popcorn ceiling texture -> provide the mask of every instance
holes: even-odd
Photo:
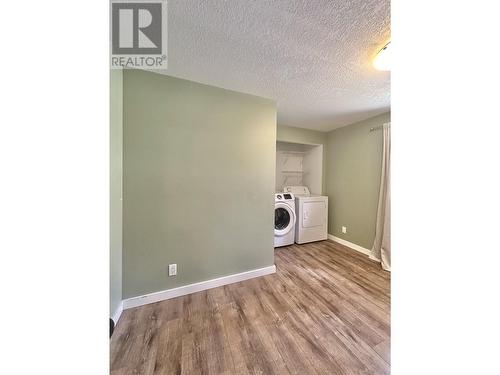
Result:
[[[278,124],[326,131],[386,112],[390,107],[390,73],[376,71],[372,65],[373,58],[390,38],[390,0],[354,0],[350,1],[330,0],[229,0],[168,0],[168,69],[166,74],[228,89],[274,99],[278,105]]]

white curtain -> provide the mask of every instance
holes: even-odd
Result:
[[[383,125],[383,143],[382,166],[377,216],[375,240],[371,251],[372,253],[372,258],[376,259],[380,261],[383,269],[390,271],[391,269],[391,254],[390,233],[391,219],[390,166],[390,154],[391,150],[390,139],[390,123],[388,123]]]

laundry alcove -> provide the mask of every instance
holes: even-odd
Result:
[[[323,150],[323,145],[295,143],[279,141],[276,144],[276,192],[282,192],[284,186],[297,185],[304,185],[309,187],[311,194],[316,194],[320,195],[322,191]]]

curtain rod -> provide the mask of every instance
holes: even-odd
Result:
[[[378,130],[383,128],[383,125],[378,125],[380,126],[372,127],[369,129],[370,132]]]

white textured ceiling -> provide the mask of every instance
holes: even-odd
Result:
[[[237,91],[274,99],[278,105],[278,124],[308,128],[325,131],[368,118],[390,109],[390,73],[377,71],[371,65],[376,52],[390,39],[390,0],[226,0],[168,0],[168,69],[165,74]]]

